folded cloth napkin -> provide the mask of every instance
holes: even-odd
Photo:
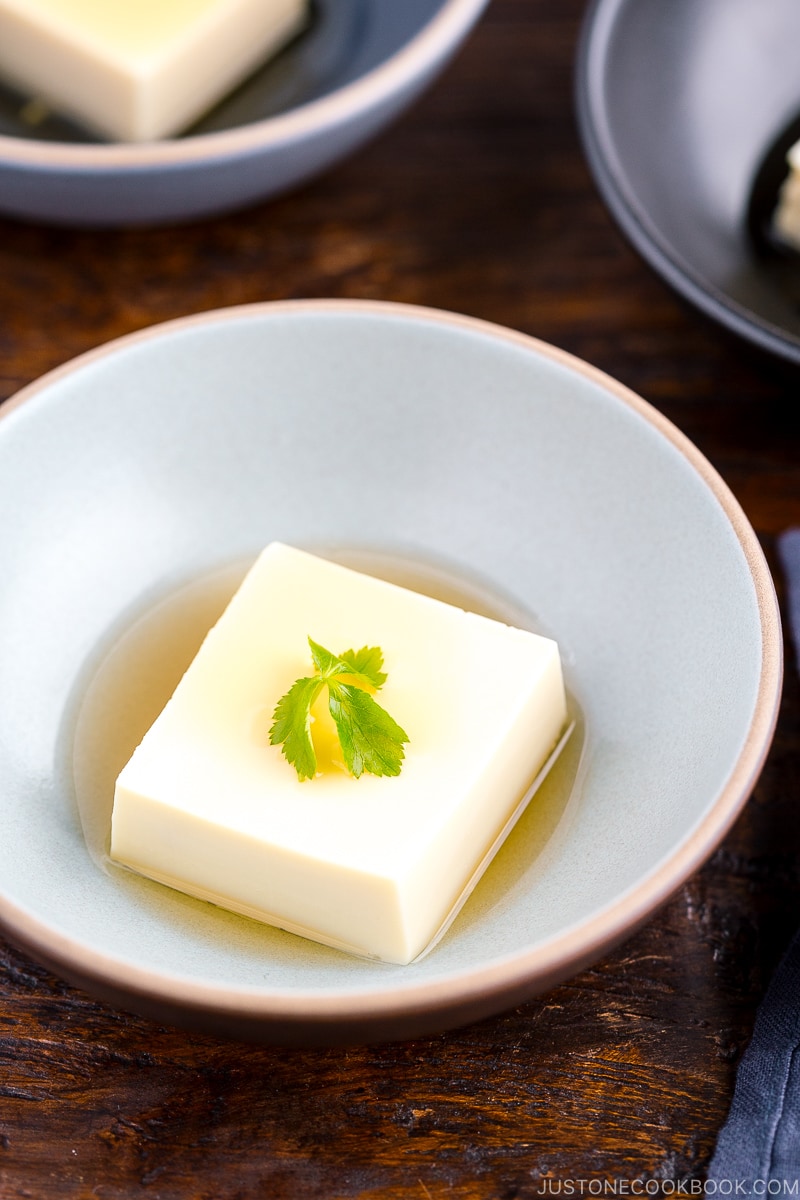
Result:
[[[719,1194],[744,1195],[800,1195],[800,956],[800,936],[798,932],[779,967],[757,1012],[752,1038],[740,1062],[729,1116],[720,1134],[708,1174],[708,1181],[713,1181]],[[800,667],[800,529],[793,529],[780,536],[777,548],[786,583],[786,613]]]

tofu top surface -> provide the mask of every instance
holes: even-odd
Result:
[[[544,705],[565,717],[560,662],[556,642],[462,610],[275,542],[263,552],[202,647],[173,696],[121,774],[118,784],[183,810],[197,820],[221,823],[248,836],[268,839],[305,855],[319,855],[351,866],[402,861],[429,832],[452,820],[476,784],[485,784],[513,726],[538,688]],[[410,736],[399,777],[351,776],[334,768],[301,783],[278,747],[268,745],[274,705],[297,678],[313,674],[308,635],[335,654],[367,645],[382,647],[388,680],[375,697]]]
[[[132,3],[115,0],[0,0],[0,19],[4,11],[24,18],[27,23],[75,44],[119,60],[133,60],[155,58],[209,21],[218,21],[240,6],[236,0],[136,0]],[[265,7],[274,6],[274,0],[265,0]],[[287,9],[286,0],[279,7]]]

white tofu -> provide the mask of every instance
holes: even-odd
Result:
[[[173,696],[118,777],[113,811],[111,857],[139,873],[240,913],[357,954],[408,964],[428,946],[462,897],[565,730],[567,711],[558,649],[554,641],[493,621],[274,542],[263,552],[201,648]],[[382,647],[388,680],[375,697],[410,736],[400,775],[352,777],[320,752],[317,776],[303,782],[268,736],[276,703],[298,677],[313,674],[308,636],[336,654],[367,645]]]
[[[308,0],[0,0],[0,72],[10,84],[114,140],[143,141],[169,136],[192,122],[300,29],[306,17]]]
[[[800,142],[796,142],[787,153],[787,161],[789,172],[780,189],[777,206],[773,215],[773,230],[780,239],[796,250],[800,252]]]

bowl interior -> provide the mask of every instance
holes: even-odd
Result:
[[[447,0],[406,0],[400,5],[387,6],[379,0],[312,0],[309,26],[277,56],[273,57],[183,134],[179,139],[226,130],[259,121],[321,98],[363,76],[393,56],[441,10]],[[28,99],[0,85],[0,135],[64,143],[89,144],[102,140],[71,121],[29,105]]]
[[[800,112],[800,83],[793,49],[800,37],[800,8],[790,0],[676,0],[666,6],[657,0],[598,0],[586,27],[579,83],[579,101],[587,150],[605,198],[634,244],[669,281],[712,316],[770,350],[800,362],[800,314],[797,266],[787,274],[785,265],[760,251],[748,228],[748,212],[754,185],[766,155]]]
[[[395,306],[308,302],[233,310],[148,331],[88,357],[30,389],[0,425],[0,542],[5,585],[0,596],[0,774],[4,781],[0,819],[0,916],[65,956],[99,955],[110,970],[142,969],[157,986],[198,983],[257,996],[383,994],[453,977],[476,981],[487,964],[551,946],[632,895],[675,858],[722,801],[727,821],[746,795],[748,780],[735,782],[763,686],[763,608],[739,534],[709,482],[649,412],[600,375],[535,342],[479,323]],[[98,864],[84,837],[79,811],[85,788],[108,786],[135,742],[143,692],[152,705],[158,654],[145,637],[127,675],[107,674],[110,653],[199,580],[224,579],[272,538],[383,565],[414,564],[422,576],[558,637],[582,730],[442,943],[411,968],[366,962],[256,924]],[[131,742],[108,751],[106,730],[122,726]],[[208,624],[219,595],[201,588]],[[93,691],[104,670],[111,689],[99,701]]]

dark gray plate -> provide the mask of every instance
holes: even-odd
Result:
[[[621,228],[638,251],[679,293],[729,330],[788,362],[800,364],[800,261],[775,252],[759,236],[782,172],[781,154],[774,151],[800,114],[800,3],[789,0],[593,0],[585,19],[577,65],[577,105],[585,150],[600,191]]]

